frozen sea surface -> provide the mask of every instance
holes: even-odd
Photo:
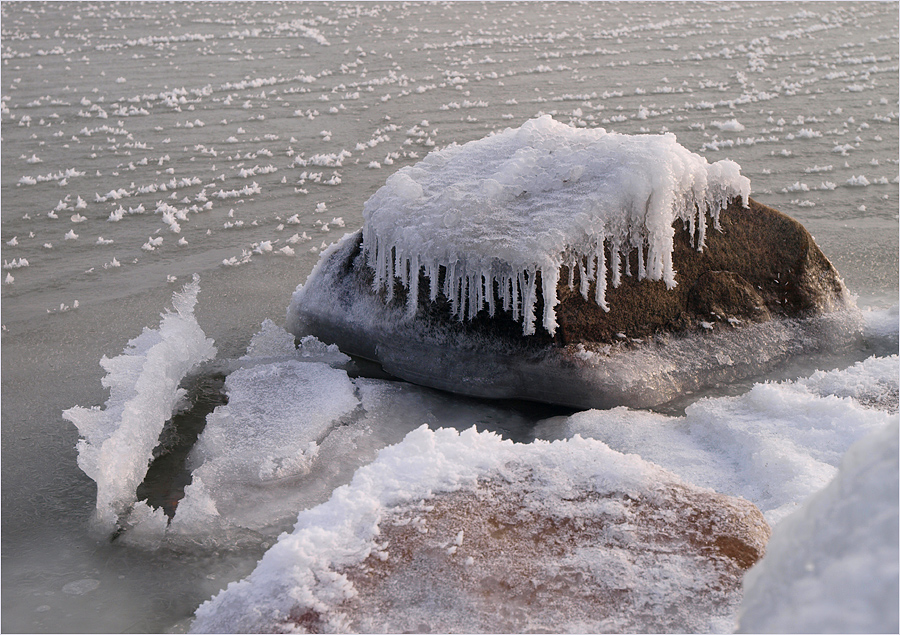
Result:
[[[144,541],[126,531],[114,542],[92,530],[98,490],[77,464],[78,430],[60,414],[73,406],[103,406],[108,400],[99,359],[117,357],[144,328],[159,329],[159,313],[195,272],[202,278],[194,316],[219,355],[187,376],[179,439],[163,439],[177,465],[152,469],[151,502],[173,512],[167,495],[189,483],[191,469],[212,472],[232,458],[201,456],[199,448],[215,447],[204,425],[209,412],[222,427],[240,414],[220,394],[250,390],[268,362],[239,360],[266,317],[281,325],[293,289],[307,276],[323,247],[362,224],[363,204],[392,173],[451,143],[465,143],[546,113],[563,123],[627,134],[673,132],[680,144],[712,161],[733,159],[751,181],[751,196],[799,219],[810,230],[871,319],[875,347],[848,357],[807,360],[781,371],[779,388],[749,382],[686,398],[663,413],[576,414],[568,426],[585,425],[627,433],[600,419],[618,416],[649,426],[645,418],[664,417],[680,447],[714,451],[694,432],[714,423],[715,409],[740,412],[776,433],[792,429],[790,460],[807,470],[791,496],[771,497],[771,522],[829,480],[846,449],[891,398],[872,396],[872,355],[896,354],[898,275],[898,16],[891,3],[634,3],[554,4],[202,3],[18,3],[0,6],[0,104],[2,224],[2,628],[6,631],[184,631],[198,606],[232,581],[247,576],[281,530],[290,530],[297,511],[277,506],[282,496],[261,496],[268,524],[228,503],[224,480],[203,480],[232,541],[160,539],[160,515],[146,507]],[[326,359],[294,358],[291,366],[325,364],[317,378],[344,373],[328,390],[350,383],[359,403],[342,425],[309,431],[319,452],[288,478],[273,479],[298,509],[323,502],[380,448],[419,426],[489,429],[520,442],[533,440],[539,420],[572,415],[521,404],[485,404],[383,380],[326,355]],[[797,421],[776,412],[779,399],[810,404],[845,424],[843,441],[802,454]],[[711,470],[691,473],[726,490],[722,456]],[[865,363],[854,377],[829,374],[814,387],[814,370],[853,369]],[[763,443],[732,427],[740,443]],[[258,480],[287,466],[274,460]],[[751,459],[732,460],[753,475]],[[654,462],[651,443],[639,454]]]

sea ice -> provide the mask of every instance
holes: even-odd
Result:
[[[802,507],[779,524],[767,546],[767,555],[746,575],[744,599],[739,620],[739,632],[886,632],[897,632],[900,627],[900,609],[898,603],[898,581],[900,574],[898,543],[899,499],[898,424],[897,419],[873,431],[858,441],[848,450],[833,481],[806,501]]]
[[[684,417],[672,417],[657,413],[621,407],[606,411],[590,410],[543,422],[534,432],[538,438],[571,438],[576,435],[599,439],[618,451],[637,454],[680,475],[685,480],[755,502],[773,526],[797,507],[807,497],[823,487],[834,477],[838,464],[852,443],[868,432],[897,419],[898,357],[872,358],[844,370],[816,373],[807,378],[779,383],[759,383],[740,397],[705,398],[687,407]]]
[[[162,430],[186,393],[178,385],[192,369],[215,356],[216,352],[213,341],[205,336],[193,313],[199,291],[199,277],[195,275],[193,281],[172,296],[174,312],[164,312],[158,329],[145,328],[142,334],[129,342],[122,354],[113,358],[102,357],[100,364],[108,372],[102,380],[103,386],[111,390],[104,409],[76,406],[63,412],[63,417],[74,424],[82,437],[78,443],[78,466],[97,483],[95,520],[100,528],[110,532],[115,530],[120,516],[128,512],[136,499],[136,489],[143,479]]]

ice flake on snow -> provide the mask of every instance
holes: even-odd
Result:
[[[369,264],[375,272],[374,287],[391,297],[395,277],[408,289],[409,315],[416,313],[420,269],[431,282],[430,297],[435,300],[440,290],[450,301],[454,316],[470,319],[486,305],[492,317],[497,308],[493,291],[495,284],[502,308],[523,322],[523,333],[534,334],[536,318],[551,335],[556,330],[556,289],[560,266],[577,267],[582,281],[581,292],[587,300],[590,282],[596,282],[593,301],[608,311],[605,295],[608,281],[620,285],[622,260],[634,249],[639,249],[639,279],[664,280],[669,288],[676,286],[672,259],[675,219],[686,222],[699,250],[704,244],[708,213],[717,224],[718,214],[732,198],[740,196],[746,206],[751,185],[736,163],[725,159],[711,164],[678,144],[673,134],[628,136],[598,129],[577,129],[555,121],[547,114],[523,125],[461,146],[453,144],[392,175],[364,207],[363,247]],[[538,281],[545,301],[543,316],[534,316]],[[437,289],[440,269],[446,269],[442,289]]]

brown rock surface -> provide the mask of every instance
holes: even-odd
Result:
[[[406,631],[423,632],[546,632],[573,627],[606,632],[684,632],[708,626],[709,619],[726,618],[740,600],[743,572],[762,557],[770,531],[760,511],[750,503],[685,484],[665,483],[649,495],[611,494],[572,491],[563,513],[553,504],[545,507],[527,495],[529,480],[537,476],[525,472],[520,481],[480,480],[474,488],[438,495],[418,506],[397,510],[381,520],[379,541],[383,548],[359,564],[336,571],[352,582],[356,597],[334,608],[349,620],[350,630],[363,632]],[[328,617],[304,609],[293,614],[291,622],[317,633]]]
[[[660,331],[676,332],[698,328],[700,321],[726,321],[729,317],[743,321],[763,322],[773,317],[804,317],[844,306],[844,288],[837,272],[818,247],[809,233],[800,223],[776,210],[761,204],[751,198],[747,209],[734,200],[720,215],[720,231],[710,228],[702,252],[692,246],[689,233],[681,228],[676,229],[674,255],[677,286],[669,290],[662,281],[638,280],[632,276],[623,276],[621,286],[607,289],[608,313],[583,298],[576,288],[568,289],[568,271],[563,271],[558,289],[560,304],[557,308],[558,338],[562,343],[585,342],[614,342],[619,332],[633,338],[645,337]],[[636,252],[632,256],[631,271],[637,271]]]
[[[288,312],[288,327],[296,336],[311,334],[328,343],[336,343],[343,352],[379,362],[388,373],[418,384],[481,397],[526,399],[581,408],[646,407],[661,404],[688,392],[760,374],[793,356],[845,349],[859,340],[860,318],[838,274],[801,223],[751,199],[747,208],[735,200],[719,214],[719,228],[708,227],[703,250],[696,249],[687,230],[676,225],[673,258],[676,286],[667,290],[665,283],[623,274],[619,287],[607,286],[608,312],[593,302],[594,284],[589,285],[587,301],[582,297],[577,270],[570,288],[568,269],[563,265],[557,290],[556,333],[551,336],[536,319],[536,333],[524,336],[521,322],[499,309],[493,317],[483,308],[470,321],[453,316],[449,300],[441,293],[429,300],[430,280],[420,273],[417,312],[410,318],[405,287],[395,278],[393,298],[373,290],[373,274],[362,251],[362,232],[349,236],[327,253],[294,296]],[[543,314],[543,301],[538,283],[535,315]],[[635,250],[626,273],[638,270]],[[442,267],[437,284],[441,287],[445,273]]]

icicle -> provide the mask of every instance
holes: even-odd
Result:
[[[672,257],[672,249],[663,250],[663,259],[664,273],[663,278],[665,282],[667,289],[672,289],[676,286],[675,275],[676,273],[673,266]]]
[[[390,303],[394,297],[394,289],[395,283],[394,279],[395,275],[395,249],[391,248],[386,250],[385,266],[386,270],[385,283],[387,286],[386,302]]]
[[[470,274],[466,276],[466,288],[469,304],[466,311],[466,319],[470,320],[474,319],[476,313],[478,313],[478,305],[477,300],[478,290],[475,284],[475,274]]]
[[[458,262],[453,262],[447,273],[447,277],[449,281],[449,293],[447,294],[451,302],[451,311],[453,315],[458,317],[460,308],[459,303],[459,279],[456,273]]]
[[[614,288],[618,288],[621,282],[621,265],[620,246],[617,242],[610,245],[610,252],[611,258],[610,267],[612,274],[612,283]]]
[[[588,299],[590,279],[589,275],[585,269],[583,262],[583,258],[578,258],[579,282],[579,289],[582,296],[586,301]],[[588,257],[589,267],[592,268],[592,257]]]
[[[478,272],[475,276],[476,290],[476,307],[473,316],[480,312],[485,304],[484,287],[484,277],[482,272]]]
[[[411,319],[415,316],[418,306],[419,269],[419,258],[417,254],[414,254],[409,262],[410,267],[408,291],[407,314],[407,318]]]
[[[429,279],[429,298],[430,302],[435,302],[438,295],[439,271],[439,265],[433,262],[428,264],[427,269],[427,275]]]
[[[696,247],[698,251],[702,251],[705,244],[706,226],[706,211],[702,208],[698,210],[697,218],[698,232],[697,244]],[[717,230],[720,229],[718,221],[719,210],[718,208],[714,208],[713,216],[715,225],[714,226]]]
[[[586,271],[589,281],[594,279],[595,273],[595,262],[594,258],[595,254],[588,253],[586,260]],[[604,237],[600,236],[597,242],[593,246],[595,251],[602,248]]]
[[[605,239],[601,238],[598,244],[596,256],[597,260],[597,271],[595,287],[595,301],[597,305],[601,307],[604,311],[609,312],[609,307],[606,302],[605,295],[607,283],[606,260],[604,245]]]
[[[506,311],[513,312],[513,298],[512,281],[510,277],[505,276],[501,277],[502,292],[503,310]]]
[[[478,300],[477,298],[478,311],[481,311],[487,303],[487,300],[485,290],[485,274],[483,271],[478,273],[477,280],[478,278]]]
[[[384,287],[385,278],[386,260],[384,256],[384,245],[376,242],[375,257],[376,261],[375,264],[376,274],[374,283],[375,291],[379,291]]]
[[[523,335],[529,335],[534,334],[535,330],[534,322],[535,318],[534,312],[536,300],[535,292],[536,290],[536,274],[534,270],[529,270],[520,274],[520,281],[522,276],[526,276],[528,280],[523,280],[525,288],[525,294],[523,300]]]
[[[451,300],[451,282],[453,275],[450,263],[445,266],[445,274],[442,291],[445,297],[449,300]]]
[[[571,252],[567,254],[565,265],[566,264],[568,271],[568,288],[573,290],[574,286],[574,281],[575,267],[576,257],[574,253]]]
[[[408,289],[410,285],[411,275],[412,272],[410,268],[411,263],[411,259],[407,257],[398,257],[401,284]]]
[[[559,279],[559,264],[555,263],[541,269],[541,285],[544,304],[543,326],[551,335],[555,334],[556,329],[558,325],[556,319],[555,307],[558,303],[557,287]]]
[[[512,315],[514,320],[517,321],[520,319],[522,314],[521,310],[522,288],[521,275],[519,272],[514,279],[510,277],[512,308]]]
[[[491,276],[489,280],[485,280],[488,287],[486,290],[486,294],[488,303],[488,307],[489,315],[492,319],[495,315],[496,309],[495,303],[494,284],[496,280],[496,276]]]
[[[642,242],[637,245],[638,278],[638,280],[644,280],[646,277],[646,270],[644,248],[644,243]]]

